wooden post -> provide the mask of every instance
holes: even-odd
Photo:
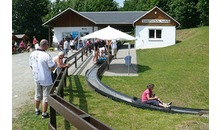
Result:
[[[50,34],[51,36],[50,31],[50,25],[48,25],[48,35],[49,33],[48,39],[49,43],[49,47],[51,47],[51,38]]]
[[[77,68],[77,55],[75,58],[75,68]]]
[[[56,130],[57,127],[56,124],[56,112],[50,105],[50,122]]]
[[[81,53],[81,61],[83,61],[83,50]]]

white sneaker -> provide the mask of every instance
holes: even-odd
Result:
[[[48,113],[44,114],[46,115],[42,115],[42,119],[49,118],[50,117]]]

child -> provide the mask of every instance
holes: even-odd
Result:
[[[171,102],[167,104],[163,103],[159,98],[158,96],[152,97],[154,94],[153,95],[154,84],[148,84],[147,87],[147,89],[143,92],[142,97],[142,102],[148,104],[156,106],[158,106],[162,107],[167,108],[171,106],[172,102]]]
[[[105,61],[107,61],[107,58],[105,56],[104,50],[101,50],[101,52],[100,56],[97,61],[98,64],[101,64]]]
[[[105,55],[105,54],[104,50],[101,50],[100,58],[101,57],[106,58]]]

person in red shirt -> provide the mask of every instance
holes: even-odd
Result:
[[[36,36],[33,36],[33,45],[37,44],[36,43],[36,40],[38,40],[34,37]]]

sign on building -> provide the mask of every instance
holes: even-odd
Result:
[[[142,19],[142,23],[170,23],[170,19]]]

